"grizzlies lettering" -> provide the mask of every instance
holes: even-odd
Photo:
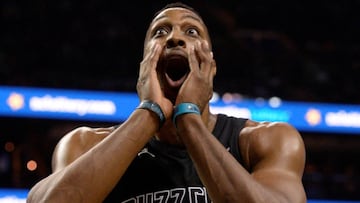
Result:
[[[208,203],[208,197],[207,192],[205,187],[189,187],[187,188],[176,188],[168,190],[163,190],[150,193],[143,194],[126,200],[121,203]]]

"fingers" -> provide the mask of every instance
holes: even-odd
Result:
[[[194,45],[190,47],[188,57],[190,69],[192,71],[197,71],[199,68],[199,63],[196,56],[195,51],[195,47]]]
[[[155,43],[152,43],[146,50],[146,55],[144,57],[143,61],[144,63],[148,63],[153,69],[154,65],[156,67],[158,61],[162,50],[162,48],[159,44]],[[145,66],[148,67],[150,66]]]
[[[155,91],[159,89],[160,89],[156,71],[157,64],[162,51],[162,47],[159,44],[155,43],[148,44],[150,45],[146,47],[146,50],[144,54],[144,57],[140,65],[139,75],[137,83],[137,90],[140,97],[140,98],[144,97],[148,98],[150,93],[146,90],[151,89]]]
[[[212,59],[212,53],[209,47],[209,46],[208,42],[204,40],[205,41],[199,42],[201,41],[197,41],[196,45],[194,46],[196,46],[196,50],[198,50],[197,54],[201,61],[205,62],[212,61],[209,59]]]
[[[157,64],[162,51],[162,46],[156,43],[150,43],[148,47],[146,47],[146,49],[144,57],[142,62],[141,63],[139,75],[139,80],[145,80],[143,79],[149,76],[147,75],[151,72],[155,72],[156,70]]]
[[[195,56],[198,61],[199,69],[205,68],[205,65],[210,64],[213,59],[213,52],[210,50],[208,42],[204,40],[200,41],[197,41],[190,49],[189,57],[190,56],[195,55]]]
[[[157,63],[159,60],[160,55],[162,51],[162,47],[158,44],[155,44],[154,47],[153,52],[152,50],[150,58],[150,62],[152,66],[152,67],[156,67]]]
[[[215,76],[216,72],[216,64],[214,59],[213,58],[213,53],[210,49],[210,47],[207,41],[203,40],[201,41],[197,41],[191,48],[190,46],[189,55],[189,63],[191,71],[193,71],[197,73],[202,74],[209,76],[209,80]]]

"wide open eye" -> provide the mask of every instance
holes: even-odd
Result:
[[[168,34],[168,30],[167,29],[163,27],[159,27],[154,33],[155,38],[156,37],[160,37]]]
[[[197,29],[193,28],[190,28],[186,30],[186,34],[190,35],[191,36],[199,36],[199,33]]]

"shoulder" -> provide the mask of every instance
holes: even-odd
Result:
[[[281,122],[257,122],[248,120],[245,125],[244,129],[241,131],[240,136],[239,142],[245,161],[249,168],[252,168],[260,162],[260,161],[267,160],[274,162],[282,161],[293,159],[292,162],[298,162],[300,170],[305,160],[305,147],[301,136],[299,132],[291,125],[287,123]]]
[[[72,162],[90,149],[102,140],[115,129],[114,127],[102,128],[93,128],[84,126],[80,127],[74,129],[62,137],[56,146],[53,155],[52,161],[52,165],[53,171],[58,170],[68,165]]]
[[[244,128],[241,132],[242,136],[246,139],[248,139],[254,141],[261,141],[265,139],[273,140],[275,141],[279,141],[278,139],[286,141],[287,140],[298,139],[300,135],[298,131],[291,125],[289,123],[281,122],[258,122],[250,120],[247,120],[245,124]]]

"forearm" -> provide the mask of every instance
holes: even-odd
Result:
[[[101,202],[116,184],[125,172],[127,168],[137,154],[150,138],[156,131],[158,127],[158,120],[148,110],[138,109],[121,126],[99,143],[68,166],[50,176],[37,185],[31,193],[30,197],[36,202],[42,202],[39,200],[51,200],[51,202],[78,202]]]
[[[224,147],[207,129],[205,125],[202,122],[200,116],[192,114],[188,114],[177,118],[177,124],[179,133],[194,163],[198,173],[203,183],[206,187],[211,197],[214,202],[283,202],[280,200],[275,198],[274,193],[256,181],[238,162]]]

